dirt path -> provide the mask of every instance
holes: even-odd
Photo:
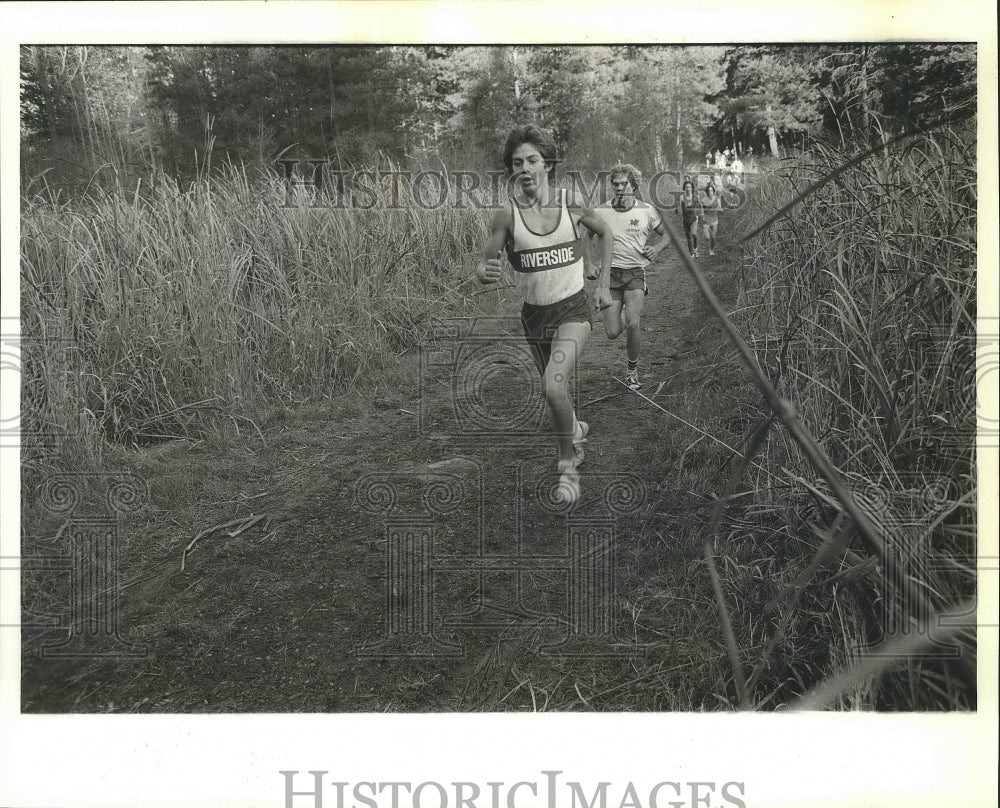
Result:
[[[691,573],[699,564],[700,526],[725,452],[697,429],[735,436],[746,420],[737,412],[715,413],[711,390],[726,379],[706,378],[706,358],[719,345],[719,334],[674,252],[666,249],[651,274],[643,321],[642,394],[699,427],[694,430],[623,388],[624,336],[612,344],[597,323],[578,372],[579,416],[591,423],[580,506],[568,517],[548,501],[556,455],[546,418],[536,424],[538,401],[524,394],[533,384],[515,317],[518,306],[511,291],[476,296],[484,320],[471,311],[451,327],[477,329],[485,339],[467,341],[458,388],[447,362],[407,355],[372,402],[342,395],[331,407],[278,414],[237,445],[178,442],[130,457],[131,468],[151,486],[148,507],[120,527],[120,630],[143,654],[132,658],[41,659],[37,650],[45,632],[25,630],[22,704],[26,712],[273,712],[527,710],[534,709],[633,710],[716,708],[717,672],[724,662],[707,581]],[[701,262],[724,301],[730,294],[732,269],[724,253]],[[184,548],[206,528],[263,514],[265,518],[232,537],[223,528],[202,535],[179,568]],[[457,344],[445,330],[441,341],[446,353]]]

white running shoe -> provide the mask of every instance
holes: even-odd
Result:
[[[586,443],[589,432],[589,426],[587,422],[577,421],[576,427],[573,436],[574,460],[575,465],[578,466],[583,461],[585,454],[583,444]]]
[[[715,256],[715,252],[714,249],[710,249],[709,251],[709,255],[711,256]]]
[[[576,504],[580,495],[580,481],[577,466],[579,462],[578,457],[571,460],[559,461],[557,467],[560,477],[555,490],[555,498],[559,503],[570,507]]]
[[[638,390],[642,387],[639,381],[637,371],[628,371],[627,369],[625,376],[625,383],[629,390],[634,391]]]

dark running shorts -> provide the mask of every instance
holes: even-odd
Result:
[[[648,289],[645,280],[645,268],[635,268],[627,269],[612,267],[610,278],[610,290],[615,300],[623,296],[625,291],[642,290],[648,295]]]
[[[585,290],[580,291],[556,303],[540,306],[525,303],[522,308],[521,319],[523,329],[539,373],[543,373],[551,355],[552,341],[555,331],[561,324],[569,322],[581,322],[591,325],[591,307],[589,298]]]

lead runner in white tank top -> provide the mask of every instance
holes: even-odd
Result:
[[[482,284],[496,283],[503,274],[502,254],[506,248],[526,305],[544,307],[556,304],[579,293],[583,286],[583,266],[577,224],[582,224],[597,237],[600,248],[600,272],[595,293],[595,309],[600,310],[611,305],[609,286],[613,238],[606,224],[572,194],[553,189],[549,175],[554,171],[555,145],[548,133],[529,125],[512,129],[504,149],[504,161],[514,189],[512,204],[501,209],[494,217],[475,273]],[[568,321],[557,324],[551,342],[561,347],[551,352],[542,370],[542,391],[552,416],[559,448],[559,498],[572,505],[581,494],[577,466],[583,455],[578,446],[586,437],[588,428],[576,418],[569,387],[579,355],[590,333],[590,322]]]
[[[550,305],[565,299],[584,288],[582,246],[579,232],[566,203],[566,190],[558,190],[558,220],[554,228],[547,233],[537,232],[525,221],[524,206],[514,199],[510,203],[512,231],[507,254],[515,273],[515,279],[525,302],[539,306]]]

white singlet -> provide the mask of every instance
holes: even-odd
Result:
[[[566,190],[559,190],[559,219],[554,229],[546,234],[537,233],[528,227],[517,204],[511,202],[513,221],[512,245],[508,255],[525,302],[534,305],[550,305],[566,298],[581,290],[584,286],[582,249],[578,231],[566,203]]]

